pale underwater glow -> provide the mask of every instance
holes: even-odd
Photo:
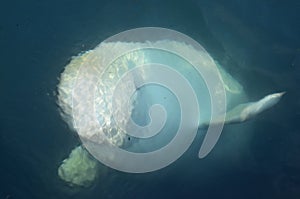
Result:
[[[64,160],[58,169],[58,174],[60,178],[68,183],[69,185],[74,186],[80,186],[85,187],[89,186],[94,182],[98,175],[98,164],[88,153],[82,146],[80,146],[73,149],[68,158]]]

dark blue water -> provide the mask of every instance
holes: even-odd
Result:
[[[80,1],[76,0],[50,1],[18,1],[2,2],[0,8],[0,56],[1,60],[0,85],[1,96],[0,133],[0,199],[25,198],[151,198],[300,198],[300,110],[299,86],[300,80],[300,1],[269,1],[251,0],[239,1],[235,0],[221,1],[145,1],[139,0],[113,1]],[[84,189],[72,189],[57,178],[57,168],[61,162],[79,142],[59,116],[54,95],[59,75],[72,56],[94,47],[109,36],[125,30],[145,26],[156,26],[174,29],[190,36],[202,44],[214,58],[220,61],[244,86],[251,100],[273,92],[288,91],[282,101],[274,108],[253,121],[236,127],[241,129],[251,126],[251,135],[247,143],[247,149],[238,154],[239,148],[235,149],[236,153],[229,153],[220,161],[219,151],[226,151],[226,143],[234,142],[236,138],[225,131],[213,152],[205,160],[198,160],[196,154],[188,153],[177,162],[169,167],[154,173],[137,175],[121,173],[110,169],[93,187]]]

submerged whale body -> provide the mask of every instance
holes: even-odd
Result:
[[[140,153],[157,150],[174,138],[180,119],[180,100],[169,90],[163,86],[154,84],[148,85],[143,85],[144,81],[155,77],[160,74],[150,72],[141,68],[137,73],[132,73],[124,79],[119,88],[120,92],[115,96],[113,92],[117,82],[125,76],[127,72],[136,68],[141,65],[146,65],[150,63],[162,63],[172,67],[187,79],[195,92],[198,102],[201,116],[197,125],[190,128],[206,128],[209,124],[228,123],[239,123],[249,120],[275,105],[280,99],[284,93],[277,93],[269,95],[255,102],[245,103],[245,93],[242,86],[216,62],[207,56],[207,52],[199,50],[178,41],[160,40],[153,42],[114,42],[102,43],[94,49],[74,57],[62,73],[58,87],[58,104],[64,119],[72,129],[76,131],[82,139],[91,140],[97,144],[101,144],[104,138],[100,136],[105,134],[105,138],[114,145],[132,152]],[[227,113],[225,118],[212,117],[210,97],[206,83],[193,67],[191,63],[183,59],[176,54],[178,48],[192,56],[200,56],[202,60],[201,64],[206,72],[217,72],[221,79],[226,96]],[[113,100],[118,104],[128,104],[129,97],[131,101],[128,108],[115,110],[121,122],[126,125],[131,120],[142,126],[148,125],[151,120],[148,112],[153,105],[160,104],[164,107],[167,114],[167,118],[159,134],[145,140],[129,136],[125,130],[117,125],[112,116]],[[91,172],[92,176],[86,175],[77,175],[82,167],[66,166],[74,158],[74,154],[65,160],[59,168],[59,176],[69,184],[83,186],[94,181],[96,177],[95,172]],[[107,65],[103,65],[104,60],[116,55],[115,51],[128,52]],[[77,158],[78,165],[93,165],[89,169],[98,168],[93,164],[83,164],[84,158]],[[74,94],[74,86],[80,86],[80,94]],[[91,117],[96,117],[98,125],[89,121]],[[113,154],[104,151],[109,158],[113,158]],[[164,50],[165,46],[174,51],[172,53]],[[88,98],[89,92],[94,92],[93,98]],[[135,90],[133,97],[127,94]],[[86,106],[94,107],[94,110],[87,109]],[[79,101],[85,101],[85,104],[80,104]],[[82,68],[88,68],[83,73]],[[90,85],[96,85],[95,89]]]

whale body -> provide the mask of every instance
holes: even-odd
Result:
[[[111,115],[113,92],[111,91],[115,86],[116,82],[122,78],[128,71],[140,65],[144,65],[148,63],[164,63],[170,65],[187,79],[195,93],[198,100],[201,117],[198,122],[198,126],[190,127],[196,129],[201,128],[205,128],[209,125],[224,122],[228,124],[244,122],[255,117],[261,113],[277,104],[285,92],[270,94],[255,102],[251,102],[245,103],[245,92],[241,84],[229,74],[215,61],[206,56],[207,52],[203,50],[195,49],[193,47],[177,41],[162,40],[150,43],[151,48],[149,48],[149,43],[119,42],[104,43],[92,50],[88,51],[73,58],[61,75],[60,82],[58,86],[58,103],[64,120],[68,123],[71,129],[78,132],[80,131],[79,136],[85,139],[89,139],[99,144],[103,141],[99,134],[99,130],[106,135],[111,143],[132,152],[142,152],[153,151],[160,148],[170,141],[174,136],[180,120],[180,100],[169,90],[160,85],[152,85],[137,87],[137,85],[142,85],[146,79],[155,77],[160,74],[148,72],[141,69],[139,73],[132,73],[121,86],[116,103],[122,104],[127,103],[127,98],[121,96],[126,96],[129,91],[136,90],[132,98],[132,104],[125,110],[129,113],[130,117],[120,110],[116,110],[121,120],[126,124],[130,119],[142,126],[147,124],[152,120],[149,116],[149,109],[155,104],[159,104],[163,106],[168,116],[160,133],[146,140],[126,135],[123,129],[118,127],[114,122]],[[176,49],[180,49],[190,55],[202,57],[202,63],[205,71],[211,71],[215,72],[215,67],[222,82],[226,95],[226,102],[227,110],[225,121],[217,117],[212,118],[210,97],[206,83],[190,64],[190,63],[176,55]],[[89,185],[95,178],[83,176],[79,181],[76,166],[71,167],[64,167],[68,162],[67,158],[59,169],[59,176],[64,180],[73,185],[82,185],[85,181]],[[114,57],[114,51],[125,51],[132,48],[141,50],[132,51],[119,58],[107,68],[102,67],[103,60],[110,56]],[[92,114],[96,115],[97,122],[102,124],[100,130],[96,124],[90,123],[85,127],[80,127],[80,122],[85,123],[90,122],[85,118],[93,117]],[[92,84],[97,84],[98,89],[93,99],[86,97]],[[95,108],[95,112],[85,109],[84,105],[76,104],[80,100],[93,104]],[[92,69],[78,80],[78,75],[83,67],[88,67]],[[74,95],[74,87],[80,81],[81,95]],[[81,117],[74,111],[74,107],[82,111],[82,116],[76,124],[73,117]],[[175,49],[170,53],[160,49],[166,45],[170,49]],[[97,79],[93,78],[97,71],[101,78]],[[109,157],[112,154],[107,153]],[[102,57],[105,53],[106,57]],[[76,178],[72,176],[76,174]],[[105,76],[100,76],[105,73]]]

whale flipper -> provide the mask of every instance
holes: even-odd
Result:
[[[276,93],[268,95],[261,99],[255,102],[251,102],[238,105],[226,113],[225,122],[222,122],[222,120],[217,118],[211,119],[211,121],[200,124],[199,128],[206,128],[210,125],[218,125],[222,123],[226,124],[230,124],[241,123],[249,120],[255,117],[261,113],[269,109],[278,103],[282,97],[285,93],[286,92],[279,92],[281,93]]]
[[[226,124],[241,123],[249,120],[255,117],[261,113],[269,109],[278,103],[282,97],[285,93],[286,92],[279,92],[281,93],[276,93],[268,95],[261,99],[255,102],[252,102],[241,104],[235,107],[226,113],[225,125]]]

